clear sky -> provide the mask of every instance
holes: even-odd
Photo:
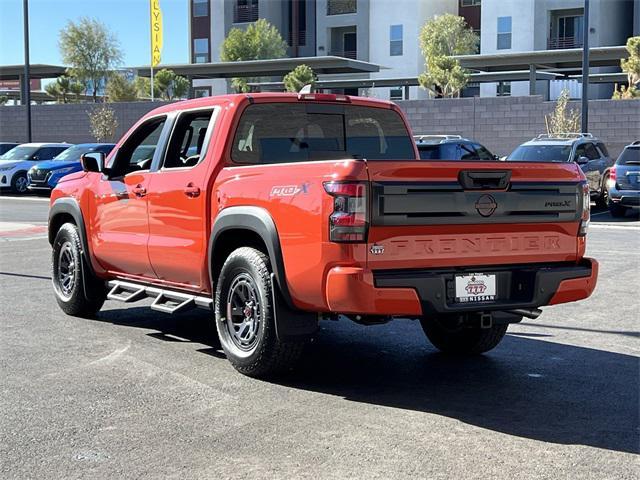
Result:
[[[30,40],[30,63],[62,64],[58,47],[58,32],[71,20],[75,21],[83,16],[92,17],[102,21],[118,37],[124,56],[124,66],[137,66],[150,64],[149,41],[149,0],[29,0]],[[162,64],[189,62],[188,17],[188,0],[159,0],[163,15],[164,39],[163,43]],[[22,0],[0,0],[0,65],[24,64]]]

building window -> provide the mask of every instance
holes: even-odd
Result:
[[[402,85],[397,87],[392,87],[389,92],[390,94],[390,100],[393,101],[403,100],[403,89]]]
[[[236,0],[235,4],[234,13],[234,23],[244,23],[257,21],[259,17],[259,9],[258,0]]]
[[[461,0],[460,2],[460,6],[463,7],[480,6],[481,4],[481,0]]]
[[[298,27],[297,36],[297,46],[306,46],[306,28],[307,24],[306,5],[306,0],[291,0],[288,4],[288,22],[289,32],[287,41],[290,46],[294,46],[294,14],[295,10],[293,4],[296,3],[297,11],[297,23]]]
[[[399,56],[403,55],[403,25],[390,25],[390,56]]]
[[[193,17],[205,17],[209,15],[209,0],[192,0],[192,13]]]
[[[197,98],[208,97],[212,95],[212,89],[209,85],[204,87],[194,87],[193,90],[193,98]]]
[[[327,15],[335,15],[357,13],[357,0],[328,0],[327,5]]]
[[[498,23],[497,28],[497,50],[511,49],[512,43],[512,17],[498,17],[497,21]]]
[[[209,54],[209,38],[197,38],[193,40],[193,58],[194,63],[206,63],[210,61]]]
[[[556,20],[556,24],[552,26],[552,32],[548,44],[549,49],[577,48],[582,47],[582,41],[584,29],[584,15],[567,15],[565,16],[559,16]]]
[[[511,96],[511,82],[499,82],[497,88],[497,96]]]

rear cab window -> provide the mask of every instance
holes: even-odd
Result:
[[[243,112],[236,131],[231,152],[232,162],[240,164],[260,164],[361,158],[369,160],[416,159],[412,139],[401,116],[395,110],[365,106],[310,103],[266,103],[249,105]]]

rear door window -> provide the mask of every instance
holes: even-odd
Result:
[[[391,109],[345,105],[307,103],[270,103],[250,105],[243,113],[236,131],[231,153],[233,162],[245,164],[277,163],[354,158],[365,158],[371,160],[400,159],[415,159],[412,140],[400,115]]]
[[[163,168],[179,168],[192,167],[198,164],[204,156],[207,146],[206,141],[213,110],[208,110],[204,111],[187,112],[180,115],[175,125],[167,150],[163,166]]]

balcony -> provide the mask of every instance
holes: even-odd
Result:
[[[298,32],[298,45],[301,46],[305,46],[306,44],[306,30],[302,30]],[[293,32],[289,32],[287,40],[289,46],[293,46]]]
[[[357,59],[357,51],[355,50],[330,50],[329,53],[330,56],[336,56],[348,58],[353,59]]]
[[[581,48],[583,45],[581,37],[563,37],[550,38],[548,41],[547,48],[550,50],[558,49],[562,49]]]
[[[253,4],[243,5],[236,4],[234,8],[234,23],[241,23],[254,22],[258,20],[259,16],[259,8],[257,3]]]

